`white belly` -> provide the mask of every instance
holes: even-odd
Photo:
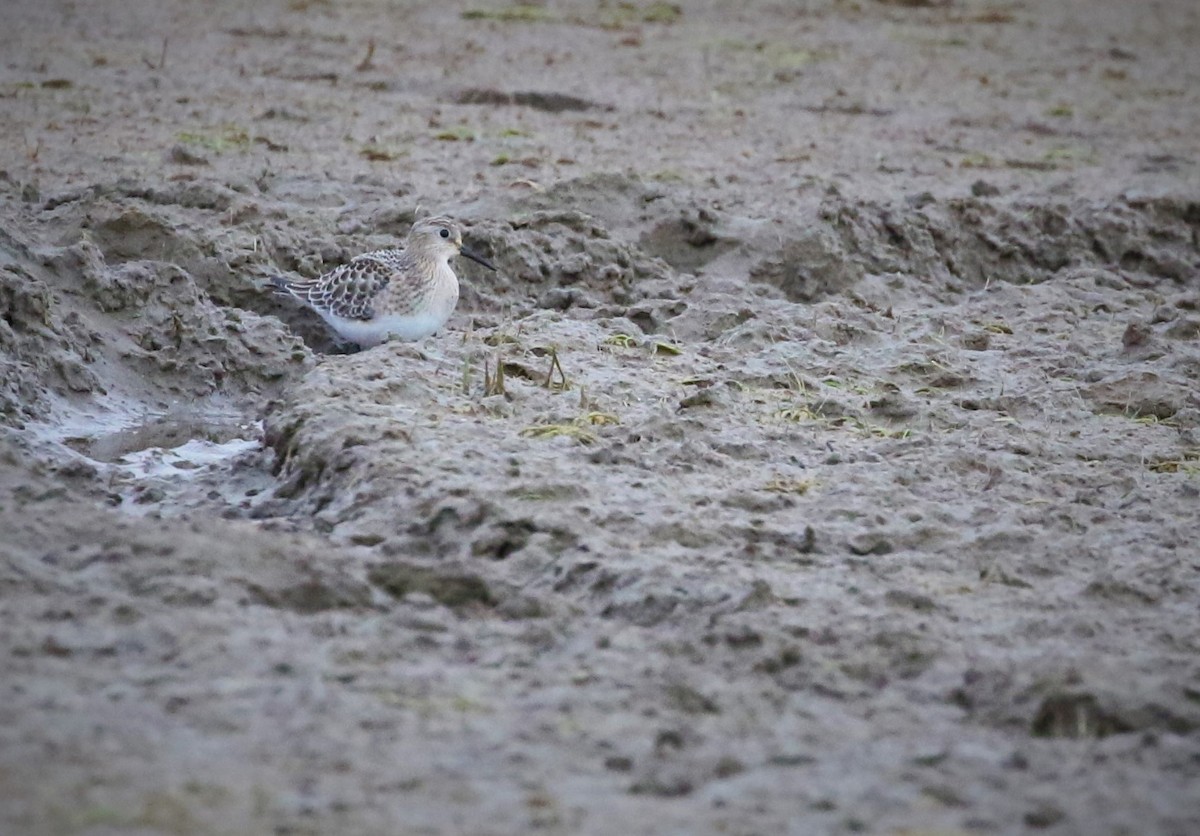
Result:
[[[390,337],[407,341],[417,341],[429,336],[439,330],[449,318],[451,311],[430,311],[418,314],[404,316],[396,315],[380,317],[369,321],[348,319],[329,314],[324,316],[327,323],[345,339],[352,341],[365,348],[377,345],[385,341]]]

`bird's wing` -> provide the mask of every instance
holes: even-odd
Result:
[[[380,251],[361,255],[316,279],[287,282],[285,289],[293,295],[317,309],[346,319],[369,320],[375,316],[374,304],[377,298],[387,287],[398,266],[392,251]]]

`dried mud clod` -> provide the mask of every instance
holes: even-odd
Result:
[[[488,606],[494,603],[494,599],[485,581],[477,575],[452,573],[442,569],[436,570],[398,561],[391,561],[371,568],[368,572],[369,581],[394,598],[401,599],[412,593],[424,593],[447,607],[455,608],[473,604]]]

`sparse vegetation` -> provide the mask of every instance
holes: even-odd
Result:
[[[520,431],[522,437],[544,439],[562,437],[572,438],[582,444],[591,444],[597,441],[597,435],[587,428],[589,422],[578,420],[568,423],[552,423],[531,425]]]
[[[484,394],[488,397],[498,395],[503,395],[507,394],[505,386],[505,365],[502,357],[497,355],[494,366],[485,366]]]
[[[762,489],[769,492],[802,495],[806,494],[816,486],[816,481],[812,479],[798,479],[775,476],[766,482]]]
[[[639,341],[633,336],[623,333],[617,333],[605,338],[602,344],[604,346],[610,346],[618,348],[633,348],[639,346]]]
[[[1150,461],[1147,466],[1152,472],[1164,474],[1175,473],[1184,473],[1190,476],[1200,475],[1200,448],[1185,450],[1176,457],[1166,458],[1157,458]]]
[[[656,1],[647,3],[623,2],[597,4],[595,8],[589,11],[565,13],[534,3],[514,3],[510,5],[468,9],[461,14],[464,19],[513,23],[562,23],[611,30],[618,30],[641,24],[673,24],[682,17],[682,8],[679,4]]]
[[[476,130],[467,125],[458,125],[438,130],[434,135],[435,139],[443,141],[450,141],[473,142],[476,138]]]
[[[545,388],[560,391],[564,391],[570,388],[570,383],[561,364],[556,346],[551,346],[546,353],[549,358],[549,366],[544,384]]]
[[[244,127],[230,123],[206,129],[179,132],[176,138],[182,143],[199,147],[211,152],[219,154],[231,151],[246,151],[251,145],[251,138],[249,133]]]
[[[489,8],[475,8],[466,10],[462,13],[462,17],[467,20],[482,20],[513,23],[556,22],[560,20],[559,16],[541,4],[527,3],[515,3],[507,6],[500,6]]]
[[[365,159],[375,162],[389,162],[394,161],[406,155],[406,151],[392,148],[373,143],[362,146],[358,154]]]

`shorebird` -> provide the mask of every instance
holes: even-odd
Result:
[[[449,264],[451,258],[460,254],[492,270],[496,269],[491,263],[463,245],[461,226],[448,217],[438,216],[419,220],[413,225],[402,248],[381,250],[365,253],[315,279],[289,279],[274,276],[270,281],[277,290],[295,298],[314,310],[340,336],[365,348],[377,345],[392,337],[409,341],[420,340],[438,331],[454,312],[459,296],[458,278]]]

